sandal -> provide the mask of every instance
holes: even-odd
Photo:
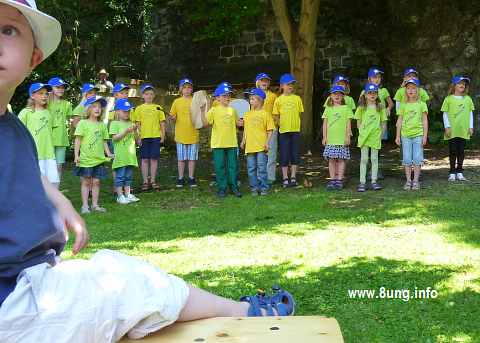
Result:
[[[96,212],[100,212],[103,213],[107,211],[106,209],[97,205],[97,206],[94,207],[92,206],[91,210]]]
[[[283,180],[282,183],[282,187],[284,188],[288,188],[290,185],[288,178],[287,178]]]
[[[141,187],[141,190],[144,191],[148,191],[150,189],[150,185],[147,183],[143,183]]]
[[[298,185],[297,180],[296,182],[296,178],[291,178],[290,185],[290,187],[297,187]]]
[[[266,295],[265,292],[260,290],[255,296],[245,296],[240,298],[240,302],[248,302],[250,305],[248,311],[247,316],[252,317],[256,317],[263,316],[262,309],[266,311],[266,316],[289,316],[294,314],[295,306],[295,302],[293,296],[288,292],[283,290],[277,286],[272,286],[273,295],[271,296]]]
[[[364,192],[366,191],[366,187],[365,183],[360,183],[357,188],[357,192]]]
[[[153,182],[150,184],[152,189],[154,190],[158,190],[160,189],[159,185],[154,182]]]

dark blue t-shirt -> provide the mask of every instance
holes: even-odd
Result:
[[[29,132],[14,114],[7,113],[0,116],[0,269],[0,306],[15,286],[15,278],[24,269],[45,262],[55,265],[55,257],[61,253],[65,244],[63,229],[53,206],[47,197],[42,185],[35,144]]]

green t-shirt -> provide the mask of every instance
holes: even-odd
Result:
[[[350,108],[352,112],[356,109],[356,105],[355,102],[352,97],[351,97],[347,95],[344,96],[345,104],[346,105]],[[325,109],[328,105],[329,98],[328,96],[324,104]]]
[[[421,102],[407,103],[402,103],[397,114],[402,117],[401,136],[411,138],[423,135],[423,113],[427,112],[428,115],[428,109],[426,103],[419,101]]]
[[[52,135],[53,145],[56,147],[66,147],[69,145],[68,132],[67,120],[72,116],[72,105],[70,102],[63,100],[57,100],[49,103],[48,108],[52,117],[52,127],[53,125]]]
[[[347,132],[347,122],[354,117],[352,111],[348,105],[343,105],[339,106],[327,106],[324,111],[322,118],[327,120],[327,145],[345,145],[345,139]]]
[[[108,131],[106,125],[102,122],[95,122],[88,119],[84,119],[79,122],[74,135],[81,137],[80,156],[80,160],[79,167],[94,167],[103,163],[106,161],[104,146],[104,141],[109,139]]]
[[[85,116],[85,107],[83,105],[83,101],[82,101],[73,109],[72,116],[78,116],[82,118],[82,120]]]
[[[456,97],[454,95],[450,95],[445,98],[442,106],[441,111],[448,113],[448,120],[450,124],[451,131],[451,135],[448,137],[444,137],[446,140],[457,137],[466,139],[470,139],[470,135],[469,131],[470,125],[470,114],[475,108],[472,100],[470,96]]]
[[[388,107],[387,101],[386,101],[389,96],[390,98],[390,94],[387,88],[380,88],[378,91],[378,97],[380,100],[382,105],[386,108]],[[360,95],[360,96],[364,94],[364,93],[363,89]]]
[[[55,159],[54,148],[52,140],[52,122],[50,113],[47,109],[39,111],[35,111],[30,108],[25,108],[20,113],[18,117],[27,128],[33,137],[36,147],[39,160],[48,160]]]
[[[399,102],[401,103],[405,103],[406,101],[406,92],[405,87],[402,87],[398,89],[394,97],[394,100]],[[420,100],[425,103],[430,99],[430,98],[427,92],[423,88],[419,88],[419,92]]]
[[[356,120],[361,122],[361,125],[359,126],[358,147],[368,147],[379,150],[381,147],[382,123],[387,120],[386,111],[383,107],[379,112],[374,105],[374,107],[368,106],[367,108],[363,107],[356,108],[355,117]]]
[[[123,167],[128,166],[133,166],[138,167],[138,163],[137,159],[136,152],[135,138],[133,133],[129,133],[120,140],[116,140],[112,139],[114,145],[115,157],[113,161],[112,168],[114,169]],[[128,121],[111,121],[109,132],[111,136],[122,133],[129,127],[133,126],[132,122]]]

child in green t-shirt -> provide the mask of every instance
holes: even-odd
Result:
[[[365,87],[359,99],[359,105],[355,113],[355,118],[357,121],[357,125],[359,132],[358,141],[358,145],[361,149],[360,174],[360,183],[357,189],[360,192],[366,192],[366,180],[367,166],[370,152],[372,169],[371,174],[371,188],[374,190],[379,190],[383,188],[377,183],[378,177],[378,154],[381,147],[382,133],[384,129],[387,118],[385,107],[383,106],[379,97],[379,89],[377,85],[368,83]]]
[[[53,127],[52,132],[52,137],[54,148],[55,156],[59,176],[60,180],[65,162],[66,150],[69,145],[69,139],[67,121],[72,117],[72,105],[69,101],[61,99],[64,95],[66,86],[67,85],[63,79],[59,77],[51,78],[48,83],[52,88],[48,104],[48,109],[52,117],[52,123]]]
[[[405,168],[406,182],[404,186],[404,190],[416,190],[420,189],[419,177],[423,160],[423,146],[427,143],[428,131],[428,109],[426,103],[421,101],[419,92],[420,82],[416,79],[407,80],[405,87],[406,93],[406,102],[402,103],[397,113],[398,117],[397,123],[396,144],[402,147],[403,164]],[[413,169],[413,181],[412,178],[412,167]]]
[[[441,110],[443,113],[443,118],[445,130],[445,138],[449,144],[449,153],[450,171],[448,181],[467,181],[463,174],[463,164],[466,141],[469,140],[473,133],[473,115],[474,105],[472,100],[468,93],[470,79],[462,76],[453,77],[448,96],[444,100]]]
[[[339,86],[343,87],[344,89],[344,97],[343,97],[345,104],[351,109],[352,113],[356,108],[355,102],[352,97],[349,96],[350,92],[350,83],[348,78],[343,75],[336,75],[332,81],[332,87]],[[327,107],[329,102],[330,96],[325,100],[324,107]]]
[[[104,164],[106,160],[105,155],[110,158],[114,157],[111,153],[106,142],[109,138],[107,127],[100,119],[103,111],[107,103],[104,98],[98,98],[95,96],[86,100],[85,104],[87,119],[84,119],[79,122],[75,131],[75,164],[74,175],[81,177],[81,193],[82,203],[81,214],[90,213],[90,210],[98,212],[106,212],[105,208],[99,206],[98,202],[100,189],[100,180],[105,178],[107,174]],[[92,205],[91,209],[88,204],[90,192],[92,197]]]
[[[33,83],[29,89],[29,97],[27,107],[20,112],[19,118],[30,132],[34,139],[38,155],[38,160],[41,173],[57,188],[60,182],[55,158],[54,147],[52,139],[52,120],[50,112],[47,110],[48,96],[48,91],[51,91],[51,87],[47,84],[39,83]]]
[[[350,158],[350,152],[349,147],[351,140],[351,120],[353,117],[353,113],[351,109],[345,102],[345,89],[340,86],[335,86],[330,89],[330,95],[322,117],[323,119],[323,135],[322,144],[325,146],[323,156],[329,163],[330,182],[326,185],[328,190],[341,190],[343,187],[343,181],[346,163]]]
[[[73,109],[71,126],[75,129],[79,122],[79,121],[86,118],[85,113],[86,108],[85,104],[87,100],[97,95],[99,89],[90,83],[86,83],[82,85],[81,94],[81,99],[78,105]]]
[[[126,204],[140,200],[131,193],[131,186],[133,178],[133,168],[138,166],[135,141],[139,139],[138,127],[130,121],[130,111],[133,107],[131,103],[126,99],[120,99],[115,102],[114,108],[116,120],[112,121],[109,129],[109,133],[112,137],[113,144],[115,149],[115,157],[113,161],[112,168],[115,172],[114,180],[114,184],[117,195],[117,203],[122,204]]]

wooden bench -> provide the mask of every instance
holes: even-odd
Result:
[[[193,343],[199,342],[208,343],[344,343],[338,322],[333,318],[318,316],[294,316],[292,317],[262,317],[240,318],[214,318],[184,323],[177,323],[141,340],[122,339],[121,343]]]

